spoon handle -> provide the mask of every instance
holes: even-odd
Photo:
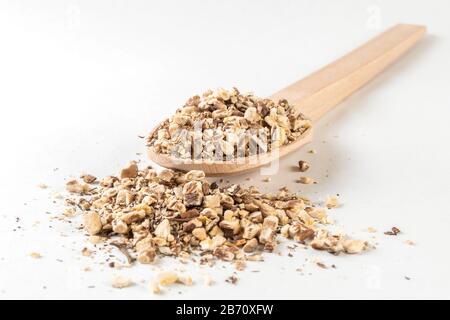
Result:
[[[328,111],[372,79],[414,45],[426,32],[426,26],[399,24],[384,32],[350,53],[303,79],[281,90],[270,97],[272,99],[279,99],[284,98],[298,107],[298,111],[303,113],[314,122],[318,120]]]

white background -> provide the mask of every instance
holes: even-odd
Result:
[[[448,234],[450,229],[450,184],[449,119],[450,29],[448,1],[158,1],[10,1],[0,0],[0,138],[2,151],[0,161],[0,298],[135,298],[139,299],[200,298],[282,298],[293,299],[328,298],[450,298]],[[404,58],[332,112],[317,125],[314,143],[282,160],[279,174],[273,177],[271,184],[263,183],[257,171],[250,182],[236,176],[232,180],[261,186],[265,191],[275,191],[286,184],[320,202],[326,195],[339,193],[343,206],[330,214],[352,235],[378,243],[377,249],[359,256],[333,256],[326,253],[298,249],[291,258],[283,249],[280,256],[267,254],[265,263],[250,264],[236,286],[223,282],[234,271],[232,267],[185,267],[196,283],[191,289],[175,285],[160,296],[152,296],[146,285],[160,269],[169,270],[179,267],[179,263],[165,259],[154,265],[116,271],[98,263],[105,260],[100,253],[93,258],[82,257],[80,251],[87,244],[82,232],[76,231],[77,219],[71,224],[48,220],[61,214],[61,207],[52,203],[51,193],[63,190],[64,180],[85,171],[100,176],[115,173],[131,159],[140,159],[146,163],[144,141],[138,138],[184,103],[189,96],[210,88],[235,86],[263,97],[297,80],[354,48],[384,29],[398,22],[425,24],[430,29],[427,38]],[[313,167],[309,175],[318,180],[318,185],[304,186],[293,183],[299,174],[290,169],[300,159],[309,160]],[[138,284],[123,290],[111,288],[110,281],[115,274],[130,276]],[[382,233],[394,225],[404,231],[398,237],[388,237]],[[211,287],[203,286],[203,273],[209,273],[217,282]],[[338,268],[325,270],[316,267],[314,258]],[[36,261],[27,255],[34,250],[44,257]],[[374,235],[364,231],[369,225],[379,231]],[[43,191],[36,186],[42,182],[51,187]],[[305,152],[312,147],[318,151],[314,156]],[[404,240],[416,241],[416,246],[405,245]],[[91,266],[92,272],[81,271],[86,266]],[[304,268],[305,276],[294,270]]]

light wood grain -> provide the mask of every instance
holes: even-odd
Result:
[[[302,112],[314,122],[318,121],[328,111],[363,86],[397,59],[426,34],[426,27],[414,25],[400,24],[391,28],[350,53],[307,77],[273,94],[270,98],[275,100],[286,99],[292,104],[296,106],[298,112]],[[275,152],[257,155],[245,158],[223,161],[211,162],[173,159],[168,155],[155,153],[152,148],[148,148],[148,155],[151,160],[164,167],[185,171],[194,170],[203,170],[209,176],[228,175],[252,170],[265,165],[296,150],[312,140],[312,133],[309,129],[301,139],[280,148]],[[152,133],[159,128],[155,127]]]
[[[298,111],[302,112],[315,122],[321,118],[329,110],[371,80],[421,39],[426,32],[426,27],[406,24],[399,24],[389,29],[365,44],[343,57],[305,78],[273,94],[270,98],[277,100],[283,98],[298,107]]]

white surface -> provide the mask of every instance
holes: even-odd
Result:
[[[450,298],[449,253],[446,242],[450,225],[449,198],[450,194],[449,107],[450,6],[448,1],[357,1],[39,1],[0,1],[0,105],[2,110],[0,132],[2,146],[0,194],[0,298],[136,298],[140,299],[171,298]],[[378,249],[360,256],[334,256],[321,252],[298,250],[293,257],[266,254],[267,263],[253,264],[243,273],[237,286],[224,283],[234,268],[204,268],[218,283],[211,287],[203,287],[201,272],[196,266],[188,271],[197,283],[193,288],[174,287],[159,297],[153,296],[141,281],[149,282],[158,268],[170,269],[179,265],[166,258],[155,267],[141,267],[117,271],[98,264],[102,256],[92,259],[81,256],[80,251],[86,244],[82,234],[69,225],[47,219],[60,213],[60,208],[52,203],[49,193],[62,190],[65,178],[86,171],[99,176],[115,173],[131,159],[146,159],[134,153],[145,151],[144,142],[136,136],[146,134],[157,122],[170,114],[191,95],[209,88],[234,86],[264,96],[306,75],[364,42],[383,29],[399,22],[427,24],[430,35],[416,48],[381,76],[331,113],[317,126],[314,144],[282,160],[280,174],[274,176],[271,184],[262,184],[265,190],[274,190],[287,184],[297,192],[296,175],[288,170],[300,159],[307,159],[314,165],[310,175],[320,181],[319,185],[301,187],[313,200],[322,200],[328,194],[340,193],[344,206],[331,214],[352,235],[369,239],[372,235],[363,230],[370,226],[377,228]],[[139,285],[121,290],[110,288],[109,281],[114,274],[130,275]],[[294,270],[305,263],[305,259],[318,258],[329,265],[335,264],[337,269],[324,270],[306,262],[304,277]],[[404,232],[396,238],[381,233],[393,226],[399,227]],[[32,251],[39,251],[44,257],[35,261],[26,255]],[[403,243],[407,238],[418,243],[414,248]],[[50,190],[37,189],[39,183],[49,184]],[[319,151],[315,156],[305,153],[310,147]],[[254,174],[252,182],[260,183],[261,178]],[[86,266],[91,266],[92,272],[81,271]]]

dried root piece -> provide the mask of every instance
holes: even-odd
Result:
[[[121,276],[115,276],[112,280],[111,284],[113,288],[117,288],[120,289],[132,286],[134,284],[132,280],[129,278]]]
[[[136,178],[138,174],[138,167],[136,163],[134,161],[130,163],[129,166],[121,170],[120,174],[120,178],[122,179],[129,178]]]
[[[305,184],[314,184],[316,183],[312,178],[304,176],[300,177],[297,181],[298,183]]]
[[[153,262],[154,262],[156,255],[156,250],[153,248],[148,248],[139,252],[137,260],[141,263],[144,264],[149,264]]]
[[[166,240],[169,238],[170,234],[170,223],[168,219],[164,219],[161,223],[158,224],[154,232],[155,235],[160,238]]]
[[[157,277],[157,283],[162,286],[169,286],[177,282],[179,279],[178,275],[175,272],[171,271],[164,271],[160,273],[159,273]]]
[[[85,248],[87,247],[83,248],[81,252],[83,256],[84,256],[88,257],[92,255],[93,252],[87,248]]]
[[[399,229],[396,227],[392,227],[391,230],[384,232],[385,235],[395,236],[399,234],[401,232],[400,229]]]
[[[255,251],[257,249],[258,245],[258,240],[255,238],[254,238],[250,240],[246,242],[246,243],[243,247],[243,251],[247,253],[251,253]]]
[[[309,163],[305,162],[307,161],[301,160],[300,160],[298,164],[299,168],[299,171],[302,172],[306,172],[310,167]]]
[[[84,214],[83,221],[84,227],[87,232],[91,235],[95,235],[99,233],[102,229],[102,224],[100,216],[97,212],[93,211],[88,211],[88,212]]]
[[[192,233],[198,240],[202,241],[206,239],[207,238],[207,234],[205,229],[203,228],[195,228],[192,232]]]
[[[275,216],[269,216],[264,219],[264,220],[259,238],[259,242],[263,244],[272,243],[274,239],[276,230],[278,226],[278,218]]]
[[[121,219],[117,219],[112,222],[112,230],[117,233],[122,234],[126,234],[129,232],[129,228],[127,224],[122,220]]]
[[[328,209],[335,208],[339,207],[339,202],[337,197],[335,196],[330,196],[328,197],[327,198],[325,204]]]
[[[42,256],[40,253],[36,252],[32,252],[29,254],[31,258],[35,259],[39,259],[43,257]]]
[[[360,253],[369,248],[366,241],[358,240],[353,240],[347,239],[345,235],[339,234],[330,234],[328,231],[321,229],[312,241],[311,245],[314,249],[321,250],[325,250],[331,253],[338,254],[341,252],[343,252],[351,254]]]
[[[203,190],[202,183],[198,181],[190,181],[184,185],[183,190],[184,203],[186,207],[200,206],[202,204],[203,198]]]
[[[84,174],[79,177],[85,182],[85,183],[90,184],[94,183],[97,179],[95,176],[88,174]]]
[[[236,269],[236,270],[241,271],[245,270],[246,266],[246,265],[245,261],[241,260],[237,260],[234,265]]]
[[[235,275],[231,275],[233,276],[228,277],[225,281],[229,283],[235,285],[233,284],[237,284],[238,280],[239,280],[237,276]]]
[[[367,243],[366,241],[358,240],[345,240],[343,244],[344,249],[346,253],[353,254],[361,253],[362,252],[367,249]]]
[[[75,216],[76,214],[76,209],[73,207],[66,207],[63,212],[63,215],[69,218],[71,218]]]
[[[96,244],[102,243],[106,241],[106,238],[104,237],[93,235],[89,237],[89,242],[95,245]]]
[[[66,190],[72,193],[83,195],[88,193],[90,188],[89,189],[89,185],[85,184],[81,184],[76,180],[75,179],[68,181],[66,184]]]

